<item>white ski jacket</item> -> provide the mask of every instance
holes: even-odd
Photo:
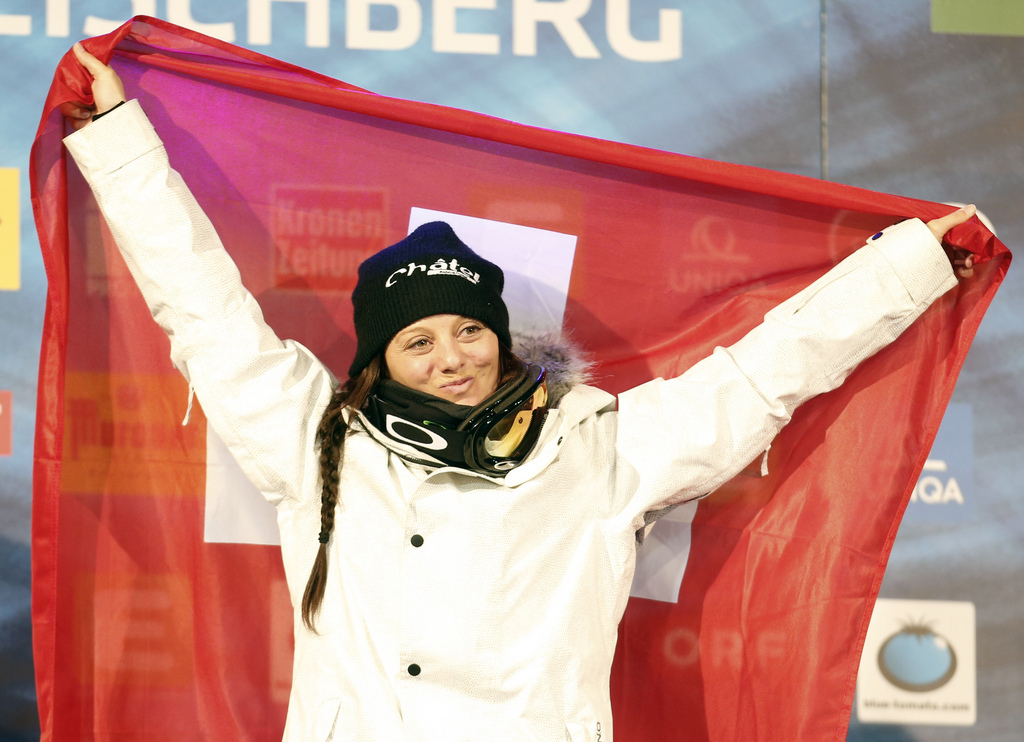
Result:
[[[320,495],[315,430],[337,380],[304,346],[276,337],[181,177],[170,168],[164,148],[137,102],[131,102],[66,139],[155,318],[170,337],[172,359],[193,387],[211,424],[257,487],[277,507],[284,565],[295,614],[294,671],[285,740],[545,741],[612,740],[609,678],[619,621],[626,604],[635,562],[635,536],[647,513],[715,490],[763,452],[802,401],[838,386],[854,366],[896,338],[930,303],[956,283],[947,258],[927,228],[917,219],[894,225],[805,290],[770,312],[760,326],[730,348],[720,348],[677,379],[651,381],[616,398],[596,388],[576,386],[547,417],[539,442],[525,462],[500,479],[446,467],[428,468],[408,464],[362,421],[346,443],[335,529],[330,545],[328,583],[316,634],[302,627],[300,601],[318,546]]]

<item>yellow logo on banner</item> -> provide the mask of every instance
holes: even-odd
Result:
[[[20,219],[19,172],[18,168],[0,168],[0,290],[18,290],[20,286]]]
[[[1003,36],[1024,36],[1024,6],[1017,0],[974,0],[967,2],[960,0],[932,0],[932,13],[931,30],[935,33],[969,34]]]
[[[187,383],[175,372],[160,375],[105,372],[67,371],[65,378],[65,417],[62,471],[62,491],[74,495],[104,494],[158,497],[171,496],[203,496],[205,480],[206,424],[200,409],[193,410],[191,424],[182,427],[180,421],[187,395]]]

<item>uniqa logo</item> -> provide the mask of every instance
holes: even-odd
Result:
[[[479,283],[480,278],[479,274],[472,271],[464,266],[460,266],[457,260],[446,261],[439,258],[428,267],[423,264],[418,264],[411,262],[406,266],[398,269],[389,276],[385,283],[385,287],[389,288],[395,284],[399,278],[410,277],[418,271],[425,273],[427,276],[444,275],[461,277],[475,284]]]
[[[919,501],[929,505],[943,504],[954,502],[964,506],[965,501],[957,479],[951,475],[945,483],[938,475],[925,473],[930,472],[946,473],[949,468],[944,460],[928,459],[923,467],[923,471],[912,493],[911,502]]]
[[[957,656],[950,642],[945,638],[935,633],[931,625],[922,620],[906,622],[900,630],[885,640],[878,653],[878,665],[884,678],[899,689],[912,692],[925,692],[937,689],[948,683],[955,673],[957,666]]]

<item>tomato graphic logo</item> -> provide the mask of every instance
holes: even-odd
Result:
[[[906,623],[882,644],[878,656],[878,665],[884,677],[897,688],[913,692],[926,692],[942,687],[954,676],[957,666],[956,653],[948,640],[934,632],[931,626],[921,621]]]

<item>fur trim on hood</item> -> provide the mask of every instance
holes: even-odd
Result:
[[[515,355],[525,362],[542,366],[547,370],[547,380],[550,406],[554,407],[572,387],[592,382],[594,365],[580,346],[571,341],[565,334],[561,335],[557,332],[537,333],[514,333],[512,350]]]

